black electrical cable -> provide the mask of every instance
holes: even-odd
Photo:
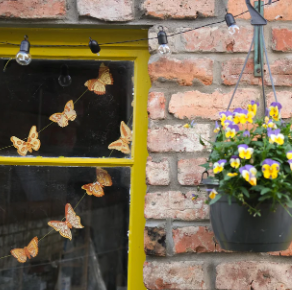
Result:
[[[167,35],[167,37],[171,37],[189,32],[194,31],[199,29],[217,24],[224,23],[226,19],[207,24],[194,28],[185,30]],[[128,40],[115,42],[99,43],[100,46],[116,44],[130,43],[142,41],[147,40],[157,39],[157,36],[149,38],[143,38],[132,40]],[[65,47],[88,47],[88,45],[86,44],[82,44],[78,45],[31,45],[31,47],[42,48]],[[0,42],[0,44],[5,45],[19,46],[19,44],[7,42]],[[263,6],[270,5],[277,2],[282,1],[280,0],[274,0],[262,5]],[[247,10],[243,12],[234,16],[234,18],[236,18],[249,12],[249,10]]]

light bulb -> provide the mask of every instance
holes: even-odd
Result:
[[[90,49],[92,53],[97,54],[99,57],[100,55],[99,53],[101,49],[97,41],[91,39],[91,37],[88,39],[90,39],[89,44],[88,44]]]
[[[171,51],[168,45],[166,44],[161,44],[158,48],[159,53],[164,54],[162,55],[170,54],[171,52]]]
[[[21,43],[20,47],[20,51],[17,53],[16,58],[17,63],[21,65],[29,65],[32,59],[31,60],[30,49],[30,44],[28,40],[27,41],[28,37],[26,35]]]
[[[61,69],[61,73],[59,77],[58,78],[58,82],[60,86],[65,87],[69,86],[72,82],[72,79],[68,72],[68,66],[66,65],[62,65]]]
[[[228,29],[228,32],[232,35],[239,31],[239,27],[235,24],[231,25]]]

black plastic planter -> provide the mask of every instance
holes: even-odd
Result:
[[[228,204],[227,197],[224,196],[214,204],[210,206],[211,222],[215,236],[222,249],[234,251],[265,252],[279,251],[286,250],[289,246],[292,240],[292,219],[286,211],[281,205],[277,206],[275,212],[270,212],[271,204],[266,203],[261,206],[261,217],[250,215],[246,207],[240,205],[234,200],[231,205]],[[291,209],[288,210],[292,213]]]

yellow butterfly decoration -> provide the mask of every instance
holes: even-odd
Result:
[[[132,133],[129,127],[122,121],[120,126],[120,130],[121,136],[117,141],[111,143],[108,147],[108,149],[114,150],[113,149],[123,152],[124,154],[128,154],[130,153],[130,149],[129,145],[132,140]]]
[[[91,91],[94,91],[95,94],[100,95],[104,95],[106,92],[106,85],[112,85],[113,83],[113,78],[111,73],[110,72],[109,68],[102,63],[100,66],[99,73],[99,75],[97,79],[93,79],[86,81],[84,85]]]
[[[10,139],[13,144],[13,145],[17,150],[18,154],[22,156],[26,156],[27,152],[33,153],[32,152],[32,150],[37,151],[38,151],[41,145],[41,143],[39,139],[38,140],[38,135],[37,131],[36,126],[32,126],[29,133],[28,137],[26,141],[24,141],[14,136],[13,135]]]
[[[31,257],[36,257],[38,253],[38,238],[36,237],[34,237],[28,245],[27,247],[21,248],[16,248],[11,250],[11,254],[21,263],[25,263],[27,260],[28,259],[26,258],[31,259]]]
[[[77,115],[75,110],[74,109],[74,104],[72,100],[71,100],[66,103],[63,113],[56,113],[50,116],[49,119],[54,122],[59,124],[58,125],[62,128],[68,126],[69,120],[72,121],[73,121],[76,119]]]

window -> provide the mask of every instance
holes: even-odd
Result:
[[[146,190],[145,179],[147,120],[147,93],[150,86],[147,71],[148,51],[147,42],[136,42],[123,45],[102,46],[101,57],[92,54],[89,48],[61,48],[51,47],[31,49],[33,60],[29,66],[21,67],[12,60],[7,66],[6,72],[1,72],[0,85],[0,121],[1,127],[0,156],[0,256],[7,256],[13,248],[24,248],[35,236],[39,239],[37,256],[22,264],[11,256],[0,260],[0,288],[11,289],[68,289],[129,290],[144,289],[142,273],[144,259],[143,246],[143,236],[144,220],[143,214],[144,194]],[[98,35],[100,43],[116,40],[134,39],[147,37],[147,31],[99,30],[14,29],[1,29],[1,41],[20,42],[24,34],[28,34],[31,44],[83,44],[89,36]],[[47,222],[64,220],[66,204],[72,205],[84,228],[73,228],[71,241],[49,226]],[[41,145],[40,149],[21,157],[11,144],[10,137],[15,136],[23,140],[28,134],[34,124],[37,129]],[[113,85],[106,86],[106,91],[102,96],[86,90],[84,84],[87,80],[96,78],[102,66],[108,67],[113,77]],[[132,130],[131,154],[127,154],[107,148],[110,143],[119,139],[121,120]],[[49,116],[62,111],[69,100],[73,103],[78,118],[62,129],[55,121],[50,124]],[[111,184],[104,184],[104,196],[96,197],[87,195],[92,193],[92,187],[83,186],[97,181],[100,171],[110,176]],[[4,66],[8,58],[12,57],[18,52],[16,47],[0,46],[0,67]],[[61,70],[65,65],[72,80],[69,87],[61,87],[57,79]]]

